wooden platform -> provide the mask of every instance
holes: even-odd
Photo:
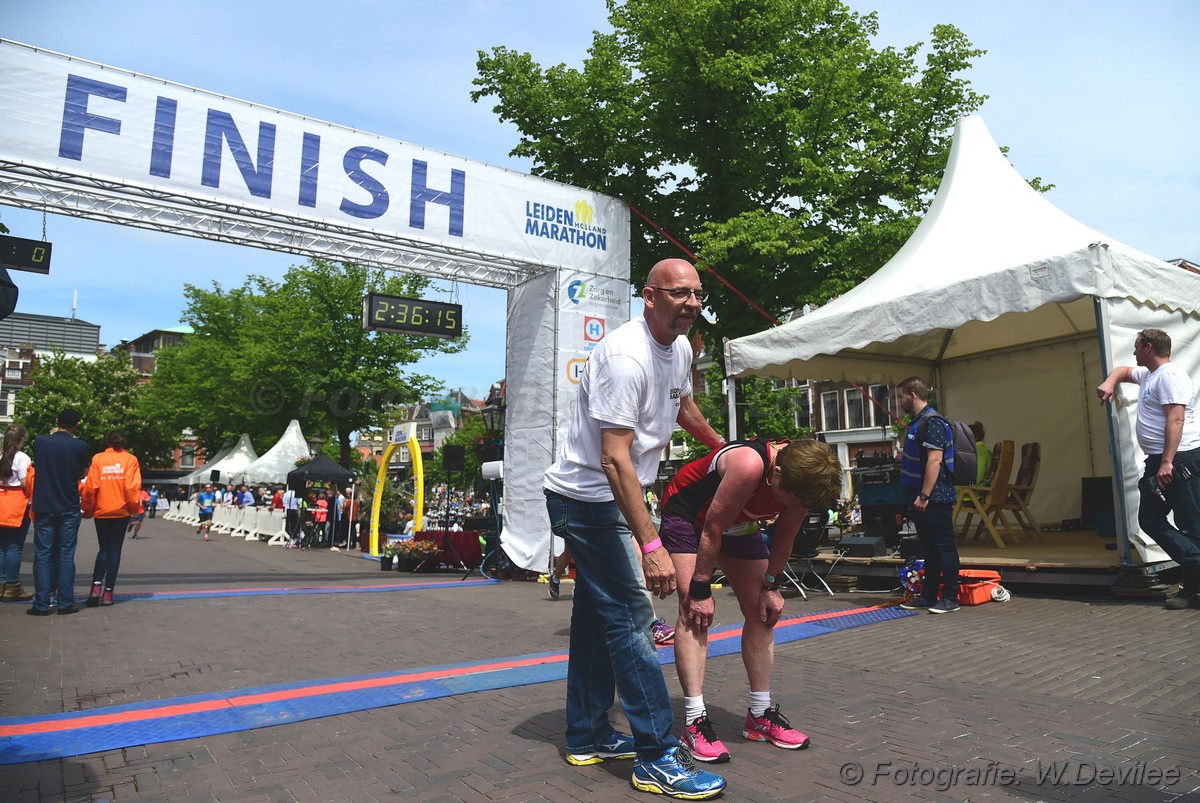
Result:
[[[1024,537],[1021,544],[1011,544],[1005,549],[998,549],[989,538],[958,540],[962,568],[1000,570],[1005,582],[1092,584],[1106,585],[1114,579],[1120,568],[1115,539],[1098,537],[1093,529],[1067,532],[1046,532],[1044,538]],[[863,576],[894,576],[906,560],[898,556],[876,557],[837,557],[838,544],[821,547],[816,563],[823,564],[835,574],[847,574]]]

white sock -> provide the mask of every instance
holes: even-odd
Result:
[[[749,707],[751,715],[755,717],[761,717],[770,705],[771,701],[771,695],[769,690],[765,691],[750,691],[749,696]]]
[[[703,694],[694,697],[684,696],[685,716],[685,724],[693,724],[695,720],[707,715]]]

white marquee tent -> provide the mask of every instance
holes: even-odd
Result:
[[[233,482],[238,483],[242,482],[241,476],[244,469],[257,460],[258,456],[247,433],[243,433],[234,446],[218,453],[217,458],[193,472],[178,479],[178,485],[194,485],[208,481],[212,471],[216,470],[220,472],[220,481],[224,483]]]
[[[1173,359],[1200,378],[1200,276],[1122,245],[1066,215],[1035,190],[1010,165],[977,116],[959,121],[943,182],[923,222],[895,256],[866,281],[820,309],[771,330],[726,342],[726,363],[729,374],[843,380],[861,384],[896,383],[913,374],[922,375],[939,390],[941,412],[951,417],[985,422],[990,443],[1003,439],[1041,443],[1042,463],[1032,511],[1040,521],[1052,522],[1081,515],[1081,478],[1114,476],[1118,536],[1123,562],[1131,562],[1130,541],[1147,562],[1166,558],[1137,528],[1137,481],[1143,457],[1133,435],[1137,388],[1125,384],[1113,408],[1100,407],[1094,389],[1114,365],[1131,364],[1135,332],[1152,326],[1166,330],[1174,341]]]
[[[294,469],[299,458],[309,456],[309,448],[297,419],[292,419],[280,439],[266,452],[242,471],[246,483],[285,483],[289,472]]]

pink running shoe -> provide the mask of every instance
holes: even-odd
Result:
[[[730,761],[730,754],[722,742],[717,738],[709,717],[705,715],[695,720],[692,724],[685,726],[680,740],[696,761],[711,763],[724,763]]]
[[[762,717],[754,717],[748,709],[742,734],[745,739],[756,741],[768,741],[779,748],[792,750],[807,748],[810,741],[808,737],[794,729],[780,711],[778,704],[765,710]]]

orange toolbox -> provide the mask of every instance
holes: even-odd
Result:
[[[960,585],[958,598],[960,605],[977,605],[991,601],[992,590],[999,585],[1001,577],[998,571],[986,570],[962,569],[959,574]]]
[[[992,589],[999,585],[1001,577],[998,571],[989,570],[961,569],[959,573],[959,589],[958,600],[960,605],[974,606],[991,601]],[[924,573],[922,569],[918,574],[923,579]]]

